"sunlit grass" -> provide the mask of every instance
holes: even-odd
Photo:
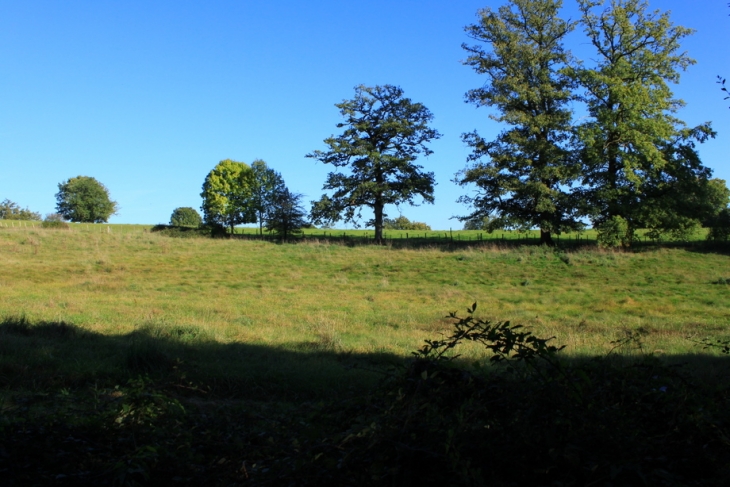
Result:
[[[368,246],[353,247],[317,242],[282,245],[259,241],[215,239],[171,239],[147,232],[147,226],[77,225],[68,230],[15,227],[0,229],[0,264],[1,315],[24,315],[32,320],[66,321],[102,334],[127,334],[149,322],[198,327],[221,343],[248,343],[302,350],[324,347],[355,353],[387,352],[405,357],[425,340],[449,329],[446,312],[462,309],[476,300],[481,316],[496,320],[510,320],[533,327],[536,334],[556,336],[556,341],[567,345],[569,354],[603,353],[625,329],[644,329],[647,348],[665,353],[697,351],[686,335],[723,335],[730,316],[730,286],[711,284],[729,272],[727,256],[676,249],[647,250],[636,253],[584,249],[560,254],[549,249],[532,246],[505,248],[495,245],[448,251],[441,248],[408,249]]]

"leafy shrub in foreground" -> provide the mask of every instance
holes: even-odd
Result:
[[[613,355],[571,362],[558,356],[561,349],[509,322],[491,322],[474,318],[475,304],[464,319],[453,313],[454,327],[450,337],[427,341],[407,368],[390,378],[356,417],[347,431],[307,453],[317,460],[304,466],[300,472],[318,470],[327,481],[341,481],[351,485],[688,485],[719,485],[730,481],[730,445],[727,440],[730,427],[729,390],[709,391],[694,385],[674,368],[662,364],[654,357],[645,355],[635,362],[616,360]],[[490,356],[486,364],[466,364],[453,352],[466,341],[481,344]],[[633,335],[614,343],[618,347],[634,345],[640,337]]]

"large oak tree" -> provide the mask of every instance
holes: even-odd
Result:
[[[496,11],[487,8],[480,11],[478,23],[466,27],[467,35],[481,44],[461,46],[470,54],[464,63],[488,78],[483,87],[471,90],[466,95],[467,102],[497,109],[491,117],[507,126],[493,141],[482,138],[476,131],[463,135],[463,140],[474,150],[468,159],[472,164],[458,174],[455,181],[462,186],[475,184],[478,189],[475,196],[463,196],[459,201],[472,205],[473,211],[461,221],[488,220],[488,229],[507,228],[541,228],[541,243],[552,244],[552,234],[579,227],[568,188],[579,175],[570,148],[572,114],[570,104],[574,97],[574,79],[565,71],[572,61],[571,55],[564,47],[564,37],[572,31],[575,25],[558,17],[562,0],[511,0]]]
[[[624,241],[630,241],[636,228],[651,225],[656,232],[680,232],[706,216],[698,213],[703,196],[707,191],[711,171],[701,164],[695,145],[715,135],[708,123],[690,129],[674,115],[685,103],[674,97],[669,85],[679,81],[680,72],[695,62],[681,48],[680,41],[692,33],[691,29],[673,25],[668,12],[650,11],[645,0],[613,0],[606,9],[602,0],[578,0],[585,32],[595,52],[593,65],[576,70],[589,116],[578,130],[583,183],[577,194],[585,204],[581,211],[599,227],[604,223],[623,221],[627,230]]]
[[[355,88],[355,97],[335,105],[345,120],[336,126],[344,129],[342,134],[325,139],[326,151],[316,150],[306,156],[347,171],[330,172],[322,189],[333,191],[312,204],[311,218],[315,224],[330,224],[343,219],[358,226],[363,207],[371,209],[374,217],[365,224],[375,228],[375,242],[382,243],[384,211],[386,205],[403,203],[414,204],[417,197],[428,203],[433,203],[434,175],[430,172],[425,172],[415,162],[419,155],[428,155],[433,152],[425,145],[441,135],[429,126],[433,116],[425,106],[404,97],[402,88],[390,85],[367,87],[362,85]]]

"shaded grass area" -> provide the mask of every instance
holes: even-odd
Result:
[[[145,325],[130,333],[122,335],[106,335],[86,330],[66,322],[31,322],[23,317],[6,319],[0,323],[0,387],[31,392],[72,389],[93,384],[100,387],[112,387],[144,374],[157,382],[184,389],[190,384],[205,384],[205,393],[217,398],[269,400],[313,400],[373,386],[379,368],[400,363],[404,359],[388,354],[358,354],[342,351],[326,337],[279,348],[241,343],[218,343],[207,331],[191,326],[173,326]]]
[[[730,291],[727,255],[702,248],[650,248],[629,252],[490,245],[410,248],[335,245],[317,241],[286,246],[246,239],[170,239],[158,234],[5,228],[0,231],[0,476],[10,485],[351,485],[435,483],[453,485],[722,485],[728,478],[728,362],[720,350],[702,350],[700,339],[729,340]],[[478,319],[507,319],[530,326],[534,333],[567,345],[563,360],[572,372],[562,376],[529,374],[527,368],[497,369],[485,366],[491,355],[476,343],[460,344],[461,358],[445,369],[439,364],[413,365],[411,351],[453,329],[447,311],[478,300]],[[599,359],[620,343],[610,360]]]
[[[728,357],[696,354],[670,357],[693,366],[670,366],[651,355],[637,354],[639,339],[634,334],[612,344],[617,349],[606,358],[562,358],[547,354],[556,369],[539,362],[508,361],[494,366],[469,360],[437,360],[429,352],[412,361],[393,355],[356,354],[339,351],[330,342],[300,343],[297,350],[216,342],[204,331],[191,327],[147,326],[126,335],[106,336],[63,322],[31,322],[23,318],[9,318],[0,323],[0,472],[4,485],[386,485],[721,485],[730,480],[730,398]],[[716,375],[696,374],[702,369],[714,370]]]
[[[144,484],[225,485],[246,479],[246,463],[253,474],[267,468],[261,465],[287,452],[296,453],[292,444],[337,426],[321,420],[323,404],[341,399],[356,400],[370,393],[385,370],[402,363],[404,359],[387,354],[357,354],[342,352],[326,338],[294,344],[287,349],[234,343],[219,343],[200,328],[146,325],[126,335],[102,335],[65,322],[33,322],[22,317],[5,319],[0,325],[0,472],[4,485],[132,485]]]

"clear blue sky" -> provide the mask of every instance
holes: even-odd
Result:
[[[464,93],[486,81],[459,62],[466,56],[459,45],[468,41],[462,28],[475,21],[477,9],[502,5],[497,0],[418,0],[222,1],[0,0],[0,196],[43,214],[54,212],[57,183],[78,175],[93,176],[106,185],[121,208],[111,223],[165,223],[176,206],[201,207],[200,188],[207,173],[221,160],[228,158],[249,163],[259,157],[281,173],[291,190],[305,194],[306,203],[322,195],[322,185],[331,167],[303,157],[311,151],[326,148],[321,140],[338,132],[339,113],[333,104],[352,97],[356,85],[392,84],[401,86],[408,97],[427,106],[435,116],[433,124],[444,136],[431,146],[435,153],[419,163],[436,175],[435,205],[400,208],[404,215],[438,229],[459,228],[461,224],[449,218],[469,211],[455,200],[467,190],[452,184],[454,174],[465,166],[469,151],[460,140],[461,133],[476,129],[489,138],[501,129],[488,119],[489,110],[464,104]],[[671,10],[674,23],[697,30],[682,46],[698,61],[683,76],[674,93],[688,103],[678,116],[692,126],[710,120],[719,136],[699,148],[705,164],[714,169],[716,176],[730,181],[730,110],[715,82],[719,73],[730,78],[730,11],[725,0],[649,0],[652,9]],[[578,18],[572,0],[566,0],[565,16]],[[578,55],[585,48],[579,36],[571,47]]]

